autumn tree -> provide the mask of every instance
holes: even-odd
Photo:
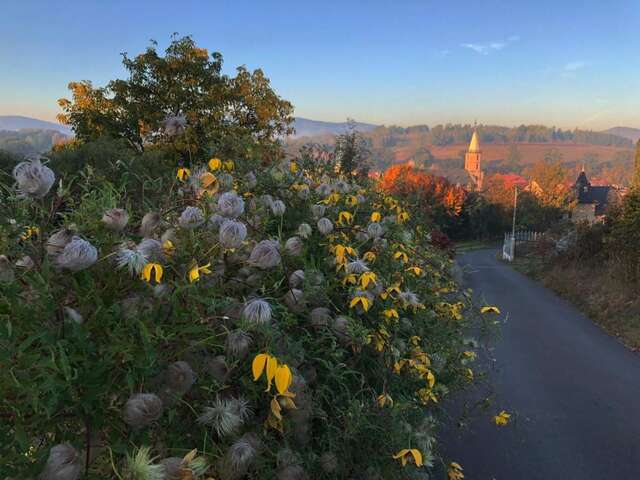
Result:
[[[556,151],[551,150],[545,155],[545,159],[537,161],[529,168],[525,172],[530,179],[536,182],[540,189],[537,194],[542,204],[549,206],[560,207],[564,206],[568,200],[569,191],[565,185],[567,174],[561,163],[561,155]]]
[[[633,189],[640,190],[640,139],[636,146],[635,156],[634,161],[634,172],[632,182]]]
[[[82,141],[90,141],[102,136],[126,139],[129,144],[140,152],[149,145],[170,144],[191,156],[201,154],[215,142],[227,136],[248,137],[259,143],[268,144],[291,132],[292,105],[278,96],[261,70],[251,72],[244,67],[237,68],[236,77],[222,74],[222,55],[197,46],[191,37],[174,37],[163,54],[158,52],[157,43],[153,41],[145,52],[134,57],[123,54],[123,64],[129,78],[112,80],[104,87],[95,87],[90,81],[70,82],[71,99],[60,99],[59,104],[63,111],[57,118],[63,123],[72,126],[78,139]],[[168,122],[173,122],[172,128],[165,128]]]

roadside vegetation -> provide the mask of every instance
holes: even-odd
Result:
[[[78,137],[41,160],[23,160],[0,178],[0,363],[4,373],[0,378],[0,478],[58,480],[117,478],[121,480],[197,479],[427,479],[433,467],[444,464],[450,478],[463,479],[463,468],[452,459],[442,458],[437,438],[445,398],[473,383],[476,340],[467,336],[474,316],[468,297],[452,279],[451,245],[436,225],[411,198],[370,182],[358,138],[346,136],[336,152],[304,147],[294,159],[285,158],[277,138],[289,128],[291,105],[274,94],[262,72],[240,69],[233,79],[220,74],[222,57],[197,47],[189,37],[175,38],[164,54],[151,45],[144,54],[123,60],[130,77],[97,89],[87,82],[71,84],[73,99],[61,101],[63,120],[74,127]],[[442,215],[458,215],[456,204],[446,207]]]

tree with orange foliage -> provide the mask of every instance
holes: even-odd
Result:
[[[427,218],[442,227],[449,223],[451,218],[457,217],[461,214],[467,193],[463,188],[450,183],[446,178],[428,174],[423,171],[414,169],[410,164],[391,166],[382,176],[380,184],[385,191],[401,197],[406,201],[424,212]]]

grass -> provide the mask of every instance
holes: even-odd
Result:
[[[622,280],[615,267],[607,264],[587,265],[574,263],[546,261],[540,256],[529,254],[522,254],[510,265],[515,269],[539,282],[573,304],[583,313],[610,334],[618,338],[633,351],[640,351],[640,297],[637,293],[637,287]]]
[[[467,241],[455,242],[455,251],[457,255],[463,254],[471,251],[480,249],[496,247],[500,243],[496,240],[471,240]]]

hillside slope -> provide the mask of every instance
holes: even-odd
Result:
[[[0,130],[16,131],[25,129],[46,130],[55,130],[66,135],[71,135],[72,131],[69,127],[56,123],[33,118],[21,116],[7,115],[0,115]]]

